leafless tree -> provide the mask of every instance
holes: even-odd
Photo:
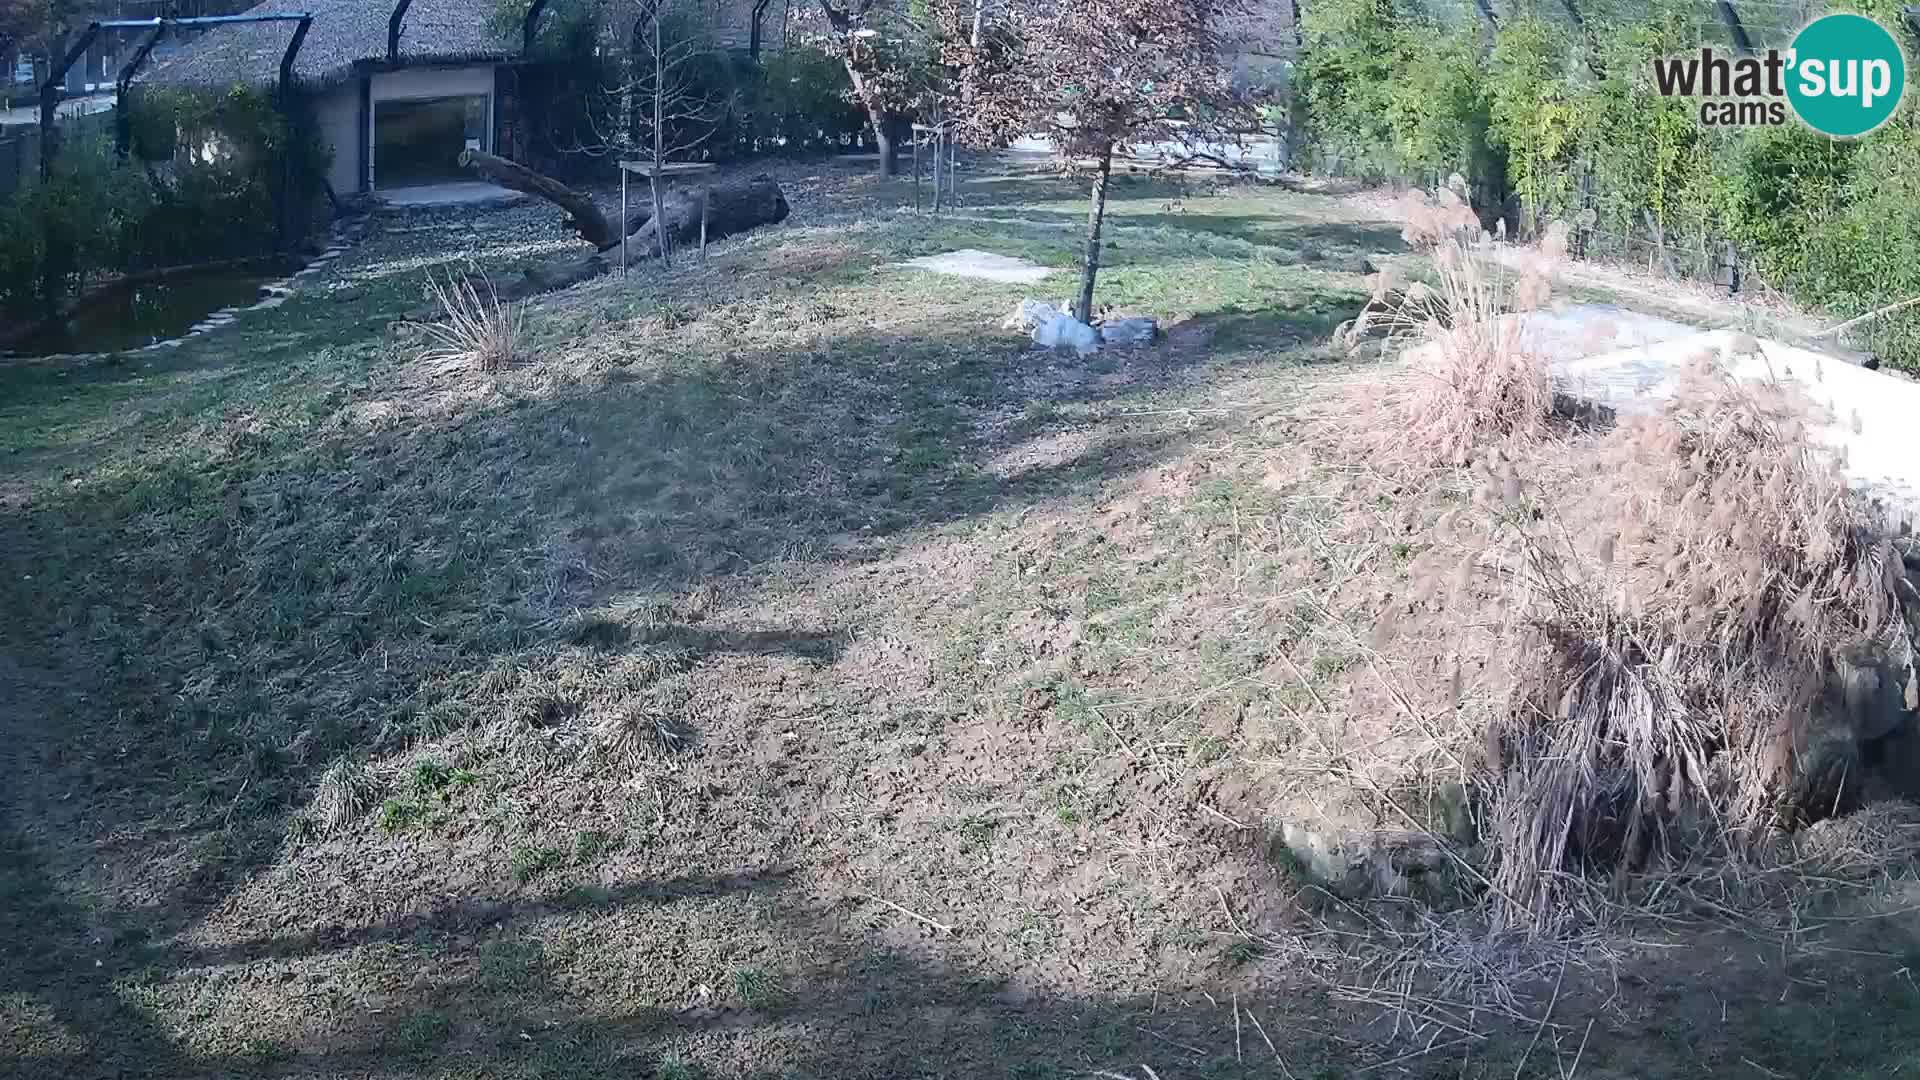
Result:
[[[623,79],[613,93],[618,96],[621,127],[616,143],[624,159],[647,161],[652,167],[650,185],[654,216],[662,212],[660,174],[666,164],[688,159],[713,137],[726,104],[718,88],[695,77],[695,66],[709,61],[716,54],[706,5],[697,0],[640,0],[632,26]]]

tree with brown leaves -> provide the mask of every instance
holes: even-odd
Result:
[[[1045,136],[1069,166],[1093,174],[1086,247],[1075,317],[1090,324],[1107,193],[1114,157],[1147,145],[1175,147],[1175,161],[1218,156],[1208,150],[1258,129],[1253,104],[1234,89],[1232,60],[1221,22],[1246,12],[1245,0],[1007,0],[989,34],[989,47],[968,49],[962,80],[968,105],[963,121],[974,141],[994,145],[1029,133]]]

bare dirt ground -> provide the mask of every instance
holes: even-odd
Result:
[[[1118,183],[1104,300],[1169,321],[1164,342],[1081,361],[1040,353],[995,326],[1019,296],[1064,293],[913,274],[901,260],[970,246],[1068,268],[1078,192],[1035,176],[975,174],[960,218],[897,214],[906,190],[826,167],[794,166],[791,222],[718,246],[709,265],[593,283],[533,305],[527,362],[499,375],[424,371],[416,337],[384,321],[417,302],[428,268],[508,265],[564,246],[546,210],[418,219],[365,243],[284,308],[140,367],[6,372],[0,427],[12,498],[1,508],[0,1069],[13,1076],[584,1077],[1886,1076],[1919,1068],[1916,920],[1893,890],[1839,902],[1788,933],[1696,912],[1607,937],[1603,962],[1538,966],[1505,1016],[1382,980],[1395,948],[1424,942],[1419,912],[1356,907],[1308,884],[1275,846],[1276,812],[1326,720],[1362,743],[1370,715],[1448,694],[1431,649],[1381,655],[1364,642],[1379,593],[1402,585],[1422,496],[1356,480],[1314,447],[1319,401],[1345,369],[1323,342],[1364,299],[1361,258],[1395,248],[1398,229],[1330,196]],[[1401,636],[1472,636],[1438,623]]]

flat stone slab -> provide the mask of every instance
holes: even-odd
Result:
[[[1731,347],[1736,331],[1712,331],[1566,361],[1556,366],[1556,378],[1569,394],[1622,412],[1651,411],[1674,397],[1676,380],[1689,361],[1704,350],[1720,349],[1722,367],[1743,381],[1794,383],[1830,415],[1827,423],[1811,427],[1815,439],[1842,455],[1842,467],[1849,481],[1909,520],[1920,517],[1920,403],[1920,384],[1852,364],[1835,356],[1757,337],[1757,352],[1735,356]]]
[[[1054,271],[1027,260],[974,249],[962,249],[956,251],[914,259],[900,265],[947,275],[1004,283],[1033,284],[1041,282]]]
[[[445,183],[379,190],[374,194],[380,203],[393,208],[409,208],[461,206],[508,205],[526,201],[528,197],[512,190],[489,183],[478,181],[458,181]]]

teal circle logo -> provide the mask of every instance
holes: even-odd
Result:
[[[1795,113],[1815,131],[1840,139],[1867,135],[1892,117],[1902,98],[1906,82],[1906,61],[1899,43],[1889,31],[1875,20],[1856,14],[1831,14],[1810,22],[1794,39],[1788,59],[1787,96]]]

